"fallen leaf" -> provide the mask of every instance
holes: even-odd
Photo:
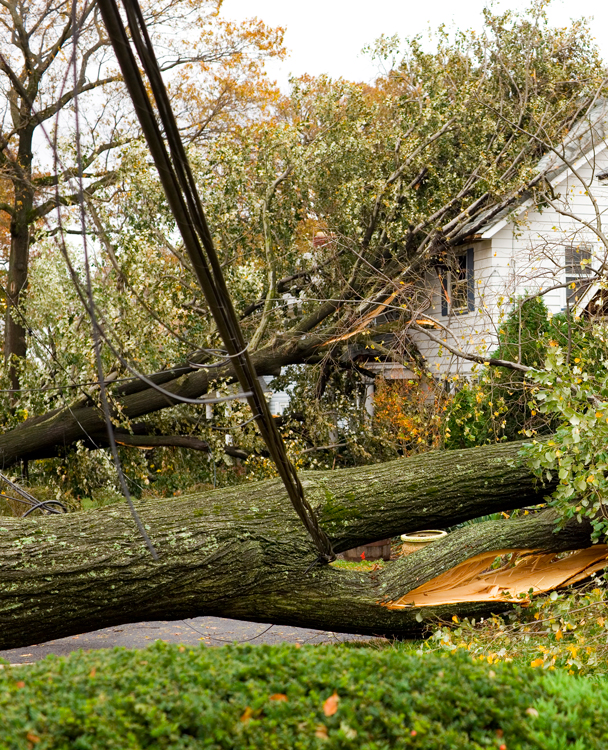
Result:
[[[19,681],[16,683],[16,687],[20,689],[25,687],[25,682],[23,681]]]
[[[180,646],[178,649],[178,651],[183,653],[185,651],[185,647],[184,646]]]
[[[528,707],[530,708],[527,708],[525,713],[530,716],[535,717],[535,718],[539,716],[539,714],[538,710],[533,707]]]
[[[96,674],[96,667],[94,666],[91,670],[90,674],[88,675],[92,678],[94,678]]]
[[[323,724],[319,724],[316,728],[315,735],[317,738],[327,740],[329,739],[327,727]]]
[[[269,697],[270,700],[275,701],[288,701],[288,699],[287,695],[279,693],[275,693]]]
[[[253,713],[252,709],[248,706],[240,718],[240,721],[245,723],[249,721],[250,721],[251,717],[252,717]]]
[[[323,707],[324,714],[329,717],[337,713],[338,707],[339,697],[336,691],[324,702]]]
[[[35,744],[41,741],[40,737],[39,737],[31,732],[27,732],[26,739],[30,742]]]

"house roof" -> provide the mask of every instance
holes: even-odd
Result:
[[[571,169],[587,159],[590,153],[600,147],[604,148],[608,139],[608,99],[601,98],[571,130],[560,146],[544,155],[537,164],[536,171],[554,186],[568,175]],[[495,203],[459,230],[457,238],[470,239],[472,234],[478,239],[489,239],[505,225],[510,215],[519,213],[532,204],[531,192],[524,192],[498,211]],[[604,175],[597,176],[605,179]]]

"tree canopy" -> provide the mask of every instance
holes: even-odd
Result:
[[[447,263],[476,225],[544,184],[537,163],[549,145],[558,143],[602,91],[605,70],[583,21],[556,30],[549,25],[542,3],[522,14],[485,12],[483,33],[436,31],[434,50],[427,49],[420,39],[381,38],[369,52],[389,68],[372,85],[307,77],[293,80],[289,95],[281,95],[261,78],[264,55],[281,54],[280,34],[253,22],[241,29],[217,19],[214,5],[202,4],[189,16],[178,2],[146,11],[153,29],[158,28],[160,55],[231,292],[259,374],[277,376],[286,366],[309,366],[291,373],[303,407],[285,427],[301,462],[312,461],[318,446],[335,443],[337,423],[346,419],[362,447],[352,455],[353,462],[388,456],[363,413],[361,379],[366,359],[404,363],[432,382],[408,333],[429,305],[424,275],[438,263]],[[104,335],[103,362],[123,443],[170,445],[169,439],[192,437],[218,457],[230,432],[233,456],[253,455],[258,471],[268,471],[265,454],[252,425],[240,428],[248,413],[239,401],[213,409],[213,421],[202,407],[179,406],[133,379],[112,351],[175,392],[196,397],[209,391],[230,394],[231,369],[201,370],[201,351],[221,346],[206,303],[197,288],[156,173],[137,130],[93,7],[82,8],[79,61],[101,60],[99,85],[112,94],[100,111],[96,99],[79,98],[85,151],[104,161],[103,167],[91,166],[84,198],[87,238],[93,253],[93,286]],[[9,430],[3,437],[5,466],[21,459],[58,455],[81,440],[88,449],[104,445],[88,324],[73,282],[85,276],[78,244],[66,232],[81,230],[66,193],[76,154],[62,140],[69,170],[41,175],[50,198],[37,189],[33,170],[28,186],[32,200],[31,227],[38,212],[60,202],[61,227],[49,223],[34,233],[33,262],[18,305],[6,318],[18,324],[29,344],[29,356],[19,362],[19,394],[4,415],[6,428],[19,424],[17,444]],[[140,481],[150,475],[138,453],[131,453]],[[187,60],[172,29],[187,30]],[[415,441],[414,450],[436,445],[435,433]],[[17,385],[12,369],[5,384]],[[65,268],[68,256],[77,276]]]

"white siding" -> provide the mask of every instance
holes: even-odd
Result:
[[[430,305],[423,313],[450,330],[433,329],[433,334],[468,353],[489,354],[496,345],[501,323],[519,296],[534,294],[565,282],[565,246],[589,246],[592,252],[592,268],[598,269],[608,260],[605,248],[593,229],[603,231],[603,222],[608,223],[608,181],[598,181],[597,175],[608,170],[608,149],[601,147],[593,158],[582,160],[576,167],[576,174],[564,173],[553,187],[558,200],[542,210],[527,209],[500,225],[487,230],[488,238],[468,245],[474,247],[475,310],[465,314],[454,314],[444,317],[441,313],[441,291],[436,272],[427,272],[424,284],[430,293]],[[411,335],[427,361],[430,371],[438,376],[468,375],[477,368],[472,363],[458,358],[417,331]],[[566,288],[548,291],[543,297],[548,309],[555,314],[566,309]],[[590,196],[583,183],[592,187]],[[468,246],[462,245],[463,253]]]

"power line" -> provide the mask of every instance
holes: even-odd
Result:
[[[295,468],[289,459],[252,364],[226,284],[192,173],[138,0],[123,0],[131,38],[148,80],[148,86],[144,83],[123,22],[116,0],[97,0],[107,30],[167,198],[179,228],[195,274],[203,291],[243,391],[249,394],[248,401],[261,434],[286,488],[294,509],[315,543],[319,552],[318,561],[329,562],[335,558],[331,542],[319,524],[315,514],[305,496]],[[152,93],[156,107],[156,113],[148,94],[148,88]]]

